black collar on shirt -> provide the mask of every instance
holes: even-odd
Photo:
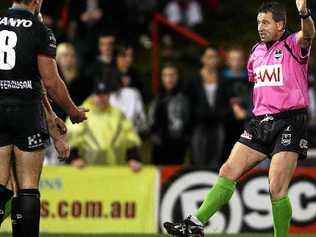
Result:
[[[32,15],[34,15],[32,11],[28,9],[24,8],[17,7],[15,6],[11,6],[13,7],[9,8],[9,10],[19,11],[31,14]]]
[[[291,33],[290,31],[286,29],[285,31],[279,40],[276,40],[278,41],[282,41],[286,39]],[[270,49],[276,41],[272,41],[268,42],[267,41],[266,45],[268,49]]]

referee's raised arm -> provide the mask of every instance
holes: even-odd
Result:
[[[52,58],[45,55],[38,55],[38,68],[45,87],[49,96],[69,115],[72,122],[75,123],[79,123],[87,119],[86,115],[85,113],[89,110],[82,108],[78,108],[74,103],[70,97],[67,89],[64,83],[60,77],[57,68],[56,60]]]
[[[301,30],[298,34],[298,41],[299,45],[303,48],[307,48],[310,47],[315,36],[315,28],[313,19],[312,19],[310,10],[307,7],[307,0],[296,0],[296,3],[300,18],[301,18]]]

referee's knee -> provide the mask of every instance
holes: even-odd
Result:
[[[279,180],[275,179],[272,179],[269,183],[269,192],[270,190],[271,197],[273,200],[282,198],[283,197],[287,195],[288,191],[288,186],[283,183]]]
[[[220,167],[219,176],[220,176],[228,178],[231,180],[235,180],[237,178],[235,177],[234,176],[234,170],[233,165],[229,162],[225,162],[221,168]]]

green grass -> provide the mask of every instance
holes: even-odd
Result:
[[[60,234],[42,234],[41,237],[137,237],[160,237],[164,236],[167,237],[167,235],[145,234],[102,234],[88,235],[72,234],[74,235]],[[271,237],[274,235],[270,234],[242,234],[230,235],[221,234],[217,235],[206,235],[209,237]],[[297,234],[299,235],[290,235],[290,237],[311,237],[316,235],[306,235],[300,234],[302,235]],[[11,235],[9,234],[0,234],[0,237],[11,237]]]

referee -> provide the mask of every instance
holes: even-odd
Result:
[[[203,231],[204,226],[213,215],[224,205],[229,201],[234,192],[237,183],[241,176],[261,161],[267,158],[271,158],[271,163],[269,171],[269,183],[274,225],[274,237],[287,237],[293,210],[288,195],[288,187],[296,168],[298,159],[306,159],[308,146],[307,135],[308,80],[307,73],[312,41],[315,35],[314,23],[306,0],[296,0],[296,6],[299,13],[301,30],[291,34],[286,28],[286,11],[283,5],[278,2],[264,2],[258,11],[257,20],[260,42],[254,46],[248,61],[248,78],[254,85],[253,93],[254,115],[239,140],[235,145],[226,163],[221,167],[218,180],[206,197],[202,205],[193,216],[189,216],[184,222],[177,224],[168,222],[164,224],[167,231],[175,236],[204,236]],[[239,105],[234,104],[232,109],[237,110]]]

